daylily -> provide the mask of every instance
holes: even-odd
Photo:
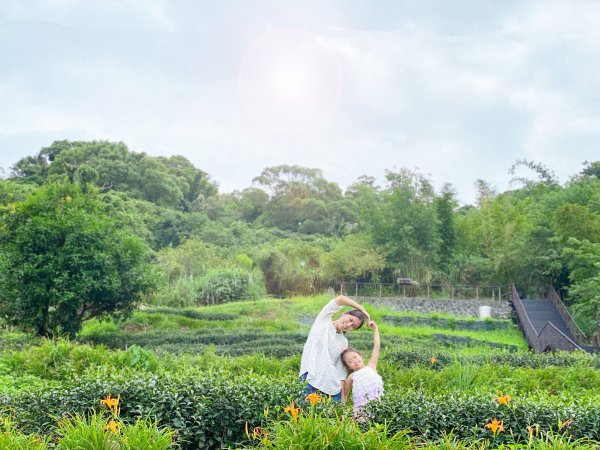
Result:
[[[289,413],[294,421],[297,421],[298,416],[301,410],[302,409],[298,407],[298,408],[294,406],[293,402],[283,410],[285,411],[283,412]]]
[[[314,392],[306,396],[306,400],[308,400],[309,401],[311,405],[313,405],[318,402],[322,401],[322,397],[320,396],[315,392]]]
[[[110,419],[110,420],[104,429],[109,430],[114,433],[118,432],[122,426],[122,424],[113,420],[114,419]]]
[[[493,419],[490,423],[486,424],[485,427],[486,428],[490,429],[494,435],[504,430],[503,421],[498,421],[497,419]]]
[[[435,357],[431,357],[431,364],[435,364],[437,362],[437,358]]]
[[[118,404],[119,404],[120,396],[115,397],[117,398],[112,398],[110,394],[108,394],[104,399],[100,401],[100,403],[105,404],[114,414],[118,416],[119,415]]]
[[[508,405],[512,398],[510,395],[502,395],[495,398],[500,404]]]

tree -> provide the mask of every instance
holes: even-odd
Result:
[[[40,188],[23,202],[14,204],[4,213],[0,227],[0,272],[4,275],[0,281],[0,315],[9,323],[45,336],[63,332],[73,336],[79,331],[83,320],[109,315],[125,316],[131,312],[137,300],[153,286],[153,279],[148,262],[150,254],[149,248],[130,232],[115,225],[115,221],[102,212],[102,204],[93,188],[87,193],[77,184],[51,183]]]
[[[436,212],[438,233],[440,241],[439,250],[439,260],[440,268],[447,272],[450,266],[454,250],[455,245],[454,212],[454,208],[458,205],[454,198],[455,194],[453,187],[449,184],[445,184],[442,189],[441,195],[435,199],[435,208]]]
[[[60,181],[67,180],[71,182],[93,183],[105,189],[111,189],[126,193],[135,198],[142,199],[173,209],[200,210],[206,199],[217,193],[217,187],[205,172],[195,168],[184,156],[155,157],[133,152],[122,142],[90,141],[55,141],[51,146],[41,149],[37,156],[21,159],[12,169],[13,178],[25,183],[42,184],[49,181]]]

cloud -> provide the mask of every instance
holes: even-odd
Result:
[[[4,63],[0,70],[0,101],[9,107],[0,111],[0,166],[32,154],[55,139],[105,139],[126,142],[132,150],[157,155],[182,154],[219,181],[223,191],[246,188],[265,167],[286,163],[321,168],[325,176],[345,188],[363,174],[375,176],[382,185],[384,170],[396,167],[416,168],[431,176],[436,187],[451,181],[463,202],[474,201],[474,181],[481,177],[502,189],[508,188],[508,168],[518,159],[537,160],[556,171],[562,181],[580,170],[582,160],[597,160],[600,101],[600,4],[589,2],[476,2],[460,8],[446,2],[303,2],[295,4],[265,0],[254,3],[232,1],[182,4],[164,1],[113,0],[106,2],[3,2],[0,6],[0,47]],[[333,109],[309,129],[278,129],[255,120],[245,108],[237,86],[245,55],[267,34],[290,29],[301,30],[340,67],[341,78],[334,83],[340,92]],[[278,110],[285,102],[270,101],[270,116],[294,117],[294,110]],[[292,88],[296,78],[287,76],[281,88]],[[275,74],[256,70],[257,78],[271,79]],[[252,99],[260,105],[270,86]]]

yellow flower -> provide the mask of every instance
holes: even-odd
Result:
[[[100,401],[101,404],[105,404],[113,413],[115,416],[119,416],[119,411],[118,407],[120,398],[120,396],[115,397],[117,398],[112,398],[110,394],[108,394],[104,399]]]
[[[493,419],[490,423],[486,424],[485,427],[486,428],[490,429],[494,435],[504,430],[503,421],[498,421],[497,419]]]
[[[437,358],[434,356],[432,357],[431,358],[431,364],[435,364],[437,362]]]
[[[500,404],[508,405],[512,398],[510,395],[501,395],[495,398]]]
[[[301,410],[301,408],[299,408],[295,407],[293,402],[283,410],[285,413],[289,413],[294,421],[297,421],[298,416]]]
[[[122,425],[121,423],[117,422],[112,419],[111,418],[105,428],[107,430],[109,430],[114,433],[118,432],[121,429]]]
[[[309,401],[311,405],[313,405],[318,402],[322,401],[322,398],[315,392],[314,392],[306,396],[306,400],[308,400]]]

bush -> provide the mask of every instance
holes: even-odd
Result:
[[[120,397],[120,414],[124,423],[131,423],[140,418],[149,418],[156,421],[159,426],[168,427],[177,433],[184,449],[236,447],[246,442],[245,430],[246,422],[253,427],[263,421],[265,409],[277,410],[276,405],[286,405],[292,399],[296,401],[302,398],[302,387],[295,379],[284,382],[257,375],[246,375],[233,378],[231,374],[213,371],[193,376],[157,376],[139,373],[123,374],[106,378],[77,378],[60,388],[49,390],[25,389],[15,396],[0,396],[0,408],[13,411],[14,424],[28,433],[41,433],[46,435],[52,432],[56,418],[66,414],[83,416],[87,411],[100,411],[100,400],[108,394]]]
[[[237,300],[254,300],[258,299],[265,294],[264,286],[262,276],[256,271],[251,272],[240,268],[210,269],[206,274],[199,279],[199,301],[205,304],[217,304]]]

